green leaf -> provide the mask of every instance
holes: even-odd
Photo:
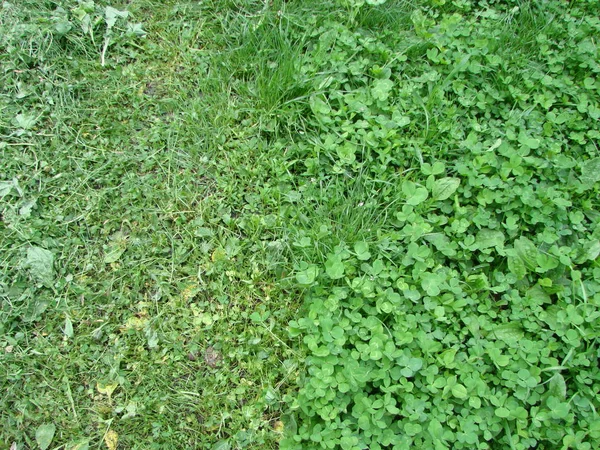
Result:
[[[35,299],[30,302],[27,308],[22,317],[25,322],[34,322],[40,319],[43,314],[47,308],[49,304],[46,300]]]
[[[2,199],[6,196],[10,194],[14,186],[14,181],[0,181],[0,199]]]
[[[514,343],[518,342],[522,338],[524,334],[521,326],[517,323],[508,323],[497,326],[493,331],[492,334],[495,338],[503,341],[509,343]]]
[[[109,264],[114,263],[119,260],[127,248],[127,239],[124,233],[119,231],[112,235],[109,243],[105,252],[104,261],[105,264]]]
[[[35,438],[38,445],[41,450],[46,450],[50,445],[55,435],[56,427],[52,422],[48,424],[43,424],[38,427],[35,434]]]
[[[455,348],[451,348],[444,351],[440,356],[441,361],[447,366],[450,366],[454,361],[457,350]]]
[[[358,443],[358,438],[354,436],[343,436],[340,440],[340,445],[342,449],[343,450],[354,450],[356,446]]]
[[[587,261],[593,261],[597,259],[600,254],[600,240],[596,240],[588,241],[580,250],[576,259],[576,264],[582,264]]]
[[[536,138],[534,138],[523,133],[519,135],[519,143],[531,149],[535,149],[539,148],[540,144],[540,140]]]
[[[498,407],[500,408],[496,408],[495,413],[496,416],[502,418],[508,418],[510,415],[510,410],[505,407]]]
[[[508,267],[511,273],[513,274],[520,280],[524,278],[527,272],[526,266],[521,257],[517,255],[518,256],[508,256]]]
[[[414,182],[408,180],[403,182],[402,186],[402,190],[406,197],[406,201],[409,205],[416,206],[420,204],[428,198],[428,192],[426,188],[421,186],[417,186]]]
[[[590,423],[589,428],[590,432],[589,434],[591,438],[596,439],[600,439],[600,418],[596,418],[595,420],[591,420]]]
[[[536,260],[537,266],[538,266],[537,271],[543,273],[558,267],[559,263],[558,259],[550,255],[543,253],[538,253]]]
[[[66,445],[66,450],[89,450],[89,443],[88,439],[83,441],[76,442],[72,442]]]
[[[442,161],[435,161],[432,166],[431,170],[431,174],[433,175],[437,175],[441,174],[445,171],[446,167],[444,162]]]
[[[40,247],[30,247],[27,251],[26,264],[32,276],[44,284],[51,284],[54,278],[54,270],[53,266],[54,262],[54,256],[50,251]]]
[[[329,105],[323,100],[315,95],[310,98],[310,105],[312,110],[315,115],[320,116],[327,116],[331,113],[331,109]]]
[[[338,146],[336,150],[341,163],[345,164],[349,164],[353,163],[356,159],[355,155],[356,151],[356,145],[348,142],[342,146]]]
[[[433,186],[432,191],[432,196],[434,200],[444,200],[449,198],[453,194],[454,194],[460,185],[460,179],[451,177],[447,177],[436,180]]]
[[[36,200],[34,199],[32,200],[26,201],[19,209],[19,215],[24,218],[26,219],[30,217],[32,211],[36,204]]]
[[[551,396],[546,399],[547,406],[550,411],[551,416],[556,419],[562,419],[566,418],[570,411],[570,406],[568,402],[564,401],[553,396]]]
[[[312,242],[311,238],[307,236],[303,236],[292,244],[296,247],[302,248],[306,248],[310,247]]]
[[[14,120],[15,125],[21,129],[28,130],[33,128],[37,122],[38,118],[33,114],[17,114]]]
[[[156,331],[150,327],[145,328],[145,333],[147,340],[147,344],[149,349],[153,349],[158,347],[159,339],[158,335]]]
[[[68,338],[72,338],[74,334],[73,326],[71,321],[68,315],[67,315],[65,319],[65,322],[63,331],[66,337]]]
[[[420,424],[416,423],[407,422],[404,426],[404,431],[410,436],[414,436],[422,432],[422,427]]]
[[[485,291],[489,290],[489,281],[487,277],[483,272],[479,274],[469,275],[466,280],[469,286],[475,291]]]
[[[136,402],[129,402],[125,408],[125,413],[121,418],[121,420],[124,420],[135,417],[137,415],[137,411],[138,407]]]
[[[548,390],[549,394],[557,398],[563,400],[566,398],[567,390],[566,383],[563,376],[557,372],[550,380]]]
[[[107,27],[107,31],[113,28],[119,18],[127,18],[130,12],[126,11],[121,11],[114,8],[108,5],[105,9],[105,19]]]
[[[366,261],[370,259],[371,255],[369,251],[369,247],[367,243],[365,242],[357,242],[354,246],[354,250],[358,259],[362,261]]]
[[[221,440],[217,442],[212,446],[212,450],[230,450],[231,448],[231,444],[226,440]]]
[[[395,110],[392,114],[392,120],[398,128],[402,128],[405,127],[411,123],[410,119],[408,116],[404,115],[399,110]]]
[[[315,265],[309,265],[303,269],[296,274],[296,279],[300,285],[306,286],[310,286],[315,282],[317,277],[319,273],[319,268]]]
[[[581,180],[586,183],[594,183],[600,181],[600,156],[592,159],[585,161],[581,164]]]
[[[128,23],[127,28],[127,32],[129,35],[133,35],[139,37],[145,37],[148,33],[143,29],[143,25],[141,23],[137,23],[133,24],[132,23]]]
[[[383,101],[387,100],[394,85],[392,81],[388,79],[379,79],[375,80],[371,89],[371,92],[374,98],[378,100]]]
[[[499,248],[503,247],[505,237],[501,231],[488,229],[481,229],[477,234],[476,239],[476,243],[479,249],[485,249],[493,247]]]
[[[423,360],[420,358],[410,358],[407,363],[407,367],[411,369],[414,373],[418,372],[423,366]]]
[[[426,292],[430,296],[436,296],[440,294],[441,290],[441,284],[443,283],[444,279],[443,275],[440,275],[432,273],[427,272],[422,275],[421,286]]]
[[[438,420],[434,418],[430,422],[428,429],[429,432],[435,440],[442,440],[443,436],[443,428],[439,420]]]
[[[55,25],[55,29],[58,34],[62,35],[66,35],[72,28],[72,23],[67,20],[60,20],[62,21],[58,21]]]
[[[214,236],[214,232],[212,229],[204,227],[199,227],[194,231],[194,235],[198,237],[210,237]]]
[[[459,399],[463,399],[467,398],[468,394],[468,392],[465,386],[459,383],[457,383],[457,384],[453,386],[451,391],[453,396]]]
[[[521,237],[514,241],[514,249],[516,253],[521,259],[525,265],[529,270],[534,270],[537,266],[537,262],[538,250],[536,246],[527,237]]]
[[[340,255],[331,255],[326,262],[325,265],[327,275],[332,279],[338,279],[343,278],[345,269],[344,270],[344,265],[341,259]]]

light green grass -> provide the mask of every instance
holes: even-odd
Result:
[[[221,2],[203,5],[172,2],[139,2],[130,6],[131,22],[141,21],[149,36],[108,48],[105,67],[101,67],[99,49],[80,31],[66,39],[55,36],[48,21],[54,7],[24,2],[3,15],[2,31],[9,54],[3,56],[1,180],[17,179],[22,190],[3,199],[2,245],[2,427],[0,446],[36,447],[35,430],[42,423],[55,423],[54,446],[89,441],[91,447],[103,446],[102,440],[110,429],[119,435],[119,448],[209,448],[221,441],[250,448],[275,448],[280,432],[281,400],[297,376],[299,361],[287,342],[285,325],[299,302],[276,286],[275,270],[283,261],[276,239],[282,233],[264,217],[273,212],[267,165],[277,172],[282,156],[272,151],[254,127],[291,91],[295,48],[277,28],[259,25],[270,13],[260,10],[241,12],[233,7],[225,15]],[[30,246],[47,248],[54,256],[55,277],[51,290],[35,283],[22,263]],[[236,41],[246,33],[223,24],[227,32],[211,29],[215,21],[232,19],[244,27],[257,27],[252,49],[238,50]],[[35,114],[37,123],[24,133],[12,120],[18,114]],[[265,68],[265,72],[244,80],[239,72],[244,64]],[[213,368],[204,358],[208,348],[220,355]],[[19,213],[21,206],[35,200],[31,215]],[[110,397],[101,388],[106,385],[115,390]],[[123,253],[111,263],[110,252]],[[74,330],[65,332],[67,319]],[[254,320],[249,317],[257,311],[262,315]]]

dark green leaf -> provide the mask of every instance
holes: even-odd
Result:
[[[538,250],[536,246],[529,239],[525,237],[521,237],[514,241],[514,249],[517,255],[522,261],[529,270],[534,270],[537,266],[537,262]]]
[[[527,272],[526,266],[521,257],[517,255],[518,256],[508,256],[508,267],[512,274],[514,274],[519,280],[524,278]]]

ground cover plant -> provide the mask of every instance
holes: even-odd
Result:
[[[600,437],[600,348],[599,108],[598,1],[443,1],[417,2],[385,0],[287,1],[23,1],[3,2],[0,17],[0,247],[0,390],[1,448],[263,448],[306,449],[594,448]]]
[[[377,202],[379,212],[365,236],[336,235],[321,247],[320,262],[311,255],[297,267],[297,282],[308,287],[306,316],[291,323],[291,329],[310,350],[299,396],[293,401],[301,419],[294,437],[286,440],[286,448],[590,448],[599,439],[598,402],[598,263],[599,246],[598,209],[598,118],[597,49],[590,39],[600,23],[581,8],[566,9],[563,3],[492,5],[474,15],[468,2],[445,8],[416,9],[409,15],[413,26],[405,33],[370,32],[335,23],[325,24],[303,70],[314,84],[315,93],[310,97],[312,143],[299,142],[296,148],[305,175],[347,184],[346,178],[362,177],[375,195],[353,200],[352,208],[365,208],[369,201]],[[339,227],[339,223],[324,223],[305,239],[323,241],[321,227]]]

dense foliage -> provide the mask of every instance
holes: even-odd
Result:
[[[320,262],[307,260],[297,266],[296,281],[307,287],[305,316],[291,323],[292,335],[300,335],[308,350],[307,373],[295,405],[299,420],[296,433],[282,448],[404,449],[409,448],[591,448],[600,438],[598,340],[600,329],[600,216],[598,211],[600,90],[598,48],[594,37],[600,30],[595,1],[566,8],[562,1],[490,5],[456,2],[451,7],[416,8],[410,12],[412,28],[384,30],[326,22],[315,34],[318,38],[301,70],[311,84],[309,129],[312,137],[295,148],[305,182],[299,193],[311,196],[311,184],[333,179],[328,185],[340,190],[357,178],[368,185],[365,198],[354,198],[356,210],[378,202],[370,236],[359,240],[332,239]],[[335,229],[338,223],[325,220],[304,236],[305,244],[326,240],[320,228]],[[334,199],[344,198],[332,187],[323,194]]]

